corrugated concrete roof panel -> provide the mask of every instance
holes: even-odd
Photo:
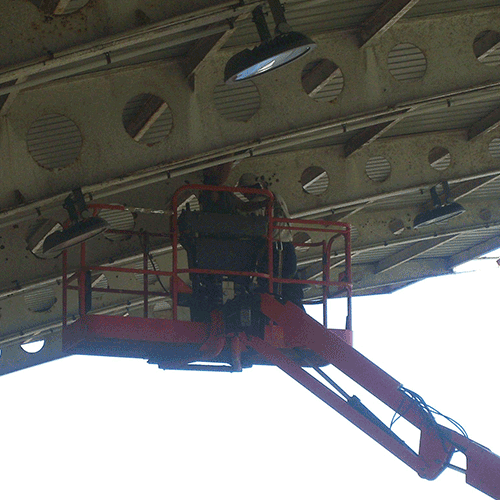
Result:
[[[486,227],[484,228],[464,233],[435,248],[430,250],[418,257],[423,258],[449,257],[471,248],[487,240],[500,235],[500,227]]]
[[[438,107],[414,112],[406,117],[399,123],[389,130],[385,135],[387,137],[436,131],[460,129],[468,128],[494,110],[500,107],[500,97],[498,96],[491,96],[480,101],[463,104],[458,101],[450,101],[449,105],[444,103]]]

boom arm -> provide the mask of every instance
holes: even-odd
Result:
[[[437,424],[432,415],[416,400],[402,390],[402,385],[329,330],[310,317],[303,311],[289,302],[283,305],[270,295],[262,294],[261,299],[261,310],[270,319],[283,329],[287,340],[292,345],[298,345],[311,350],[339,369],[411,423],[421,431],[420,444],[418,455],[354,396],[340,395],[324,385],[279,350],[257,337],[244,335],[240,338],[246,346],[250,347],[284,371],[413,469],[423,478],[433,480],[447,467],[455,451],[462,451],[467,458],[466,481],[471,485],[496,499],[500,500],[500,457],[481,445],[444,426]]]

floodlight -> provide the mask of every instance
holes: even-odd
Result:
[[[431,196],[434,206],[432,209],[426,210],[417,215],[414,220],[414,228],[416,229],[436,223],[441,223],[462,214],[466,211],[462,205],[456,202],[449,200],[449,187],[447,181],[443,181],[442,184],[444,191],[445,200],[443,204],[436,190],[436,185],[430,189]]]
[[[68,247],[76,245],[93,237],[103,232],[109,226],[108,222],[99,217],[83,217],[82,213],[86,211],[86,204],[80,189],[75,189],[72,194],[65,199],[63,206],[67,211],[70,217],[71,225],[63,230],[55,231],[46,237],[43,243],[43,254],[46,256],[55,256]]]
[[[45,255],[58,253],[67,248],[78,244],[100,234],[108,227],[108,223],[104,219],[97,217],[91,217],[82,220],[61,231],[57,231],[49,235],[45,240],[43,246],[43,252]]]
[[[308,37],[291,29],[286,22],[283,9],[278,0],[268,0],[276,25],[276,36],[272,39],[261,5],[253,10],[253,19],[262,43],[253,49],[246,49],[234,55],[226,64],[224,76],[225,83],[233,83],[251,78],[272,71],[296,60],[315,49],[317,45]]]

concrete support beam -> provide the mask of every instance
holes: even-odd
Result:
[[[355,152],[369,145],[391,128],[402,119],[402,117],[396,120],[386,122],[371,126],[358,133],[346,142],[344,146],[344,157],[348,157]]]
[[[126,128],[127,133],[135,140],[138,141],[142,138],[168,107],[168,104],[159,97],[154,95],[151,95],[133,118],[127,123]]]
[[[426,252],[439,246],[446,242],[458,237],[456,236],[445,236],[441,237],[438,237],[434,239],[427,240],[416,243],[397,252],[379,261],[376,265],[375,270],[375,274],[385,272],[403,264],[425,253]]]
[[[357,265],[353,265],[353,291],[354,295],[370,295],[374,294],[387,293],[411,284],[423,279],[449,274],[453,274],[452,268],[449,267],[447,259],[439,258],[433,258],[431,259],[423,259],[410,261],[403,264],[399,268],[390,270],[386,273],[381,274],[377,274],[373,264]],[[320,298],[321,293],[320,288],[312,288],[306,292],[306,298],[311,300]]]
[[[389,29],[411,9],[417,4],[419,0],[386,0],[377,10],[362,23],[358,36],[361,47],[371,40],[383,34]]]
[[[11,92],[0,95],[0,116],[5,116],[10,108],[18,93],[14,88]],[[3,87],[11,87],[20,82],[18,78],[17,80],[11,80],[0,84],[0,92]]]
[[[306,73],[302,78],[302,85],[306,93],[311,97],[313,97],[324,88],[327,84],[341,73],[340,68],[333,62],[327,59],[323,59],[314,66],[312,70]]]
[[[482,61],[489,55],[500,47],[500,37],[498,32],[489,30],[484,32],[484,35],[479,39],[474,41],[474,53],[479,61]]]
[[[452,269],[448,265],[447,259],[434,258],[436,259],[423,259],[410,261],[405,263],[399,268],[390,270],[386,273],[381,274],[377,274],[374,268],[367,268],[363,265],[360,269],[355,267],[353,271],[354,277],[354,289],[355,293],[368,290],[371,290],[390,285],[403,285],[423,279],[452,273]]]
[[[109,59],[113,62],[126,60],[148,52],[152,52],[202,38],[207,36],[226,31],[220,24],[211,33],[207,33],[207,28],[251,12],[261,1],[251,1],[247,3],[235,6],[232,2],[226,2],[218,6],[179,16],[104,38],[92,42],[74,46],[63,51],[4,68],[0,72],[0,82],[4,82],[22,77],[28,77],[29,81],[21,85],[23,89],[63,77],[66,77],[108,65]],[[58,0],[30,0],[37,4],[47,4],[52,9],[57,8]],[[140,48],[147,44],[148,48]],[[10,86],[6,92],[11,92]]]
[[[38,340],[45,340],[44,344],[42,348],[39,352],[31,353],[24,351],[20,344],[15,344],[3,346],[0,359],[0,375],[3,375],[58,359],[68,356],[62,350],[62,334],[59,332]]]
[[[481,135],[488,133],[497,128],[500,124],[500,108],[497,108],[481,119],[475,123],[468,129],[467,134],[468,140],[471,140]]]
[[[448,261],[450,269],[481,256],[485,254],[496,250],[500,248],[500,236],[497,236],[479,244],[472,247],[465,251],[459,253],[451,257]]]
[[[233,21],[228,27],[227,31],[199,39],[184,58],[181,64],[186,75],[191,90],[195,91],[195,84],[196,74],[201,71],[209,62],[209,56],[213,54],[223,47],[235,30]],[[244,16],[240,16],[237,20],[241,20]]]
[[[450,191],[451,197],[456,201],[464,197],[473,193],[479,189],[485,187],[500,178],[500,176],[495,175],[488,178],[484,178],[472,180],[465,182],[460,183],[451,188]]]

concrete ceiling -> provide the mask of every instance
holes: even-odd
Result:
[[[318,49],[298,62],[247,83],[230,87],[222,85],[225,62],[235,53],[258,42],[250,11],[263,2],[199,0],[179,2],[152,2],[144,0],[11,0],[0,5],[0,152],[0,350],[0,372],[4,373],[62,356],[60,341],[61,313],[61,259],[42,259],[31,251],[41,226],[66,220],[61,204],[70,191],[80,186],[89,200],[164,211],[178,186],[199,182],[201,169],[235,159],[239,161],[228,181],[234,184],[245,171],[264,176],[287,201],[292,215],[335,219],[351,223],[355,233],[353,262],[355,294],[387,293],[429,277],[453,272],[455,266],[500,247],[500,13],[497,0],[353,0],[291,0],[285,3],[288,24],[313,38]],[[445,180],[467,212],[445,224],[414,230],[412,219],[430,203],[429,189]],[[101,236],[89,243],[89,261],[95,264],[118,263],[142,265],[141,247],[137,241]],[[133,227],[168,232],[168,216],[129,213],[113,221],[114,227]],[[96,297],[101,309],[133,314],[138,299],[117,295]],[[152,253],[159,267],[168,265],[171,250],[168,238],[154,240]],[[304,276],[315,276],[322,268],[317,255],[302,252],[300,266]],[[126,288],[134,284],[135,277],[121,278],[104,273],[105,286]],[[19,345],[35,339],[45,339],[45,347],[37,354],[26,353]],[[308,167],[319,167],[325,173],[307,177],[311,193],[305,192],[300,180]],[[342,267],[344,254],[337,248],[332,264]],[[72,299],[69,312],[76,315],[77,305]],[[76,256],[69,259],[72,269],[77,265]]]

